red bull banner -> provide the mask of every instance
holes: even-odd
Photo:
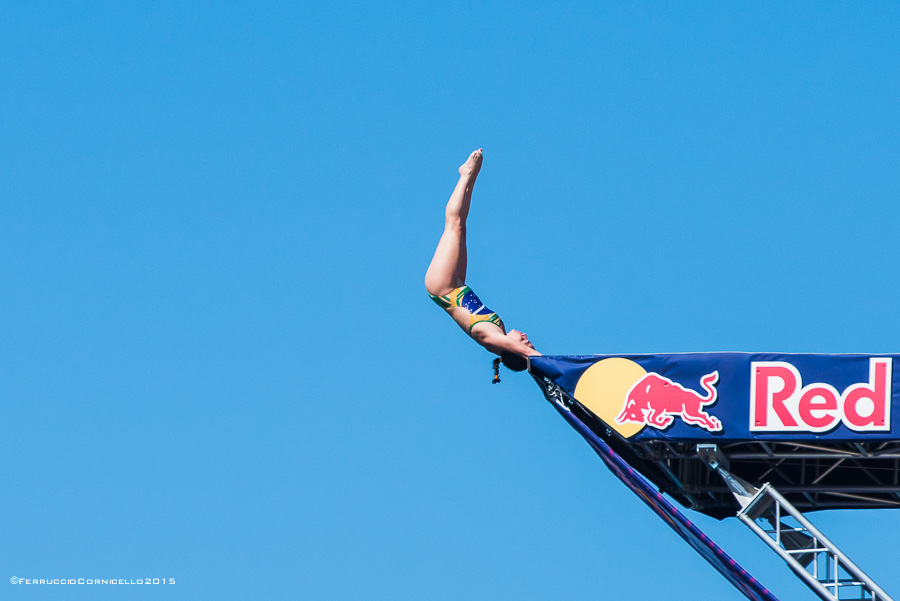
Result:
[[[634,440],[655,439],[678,441],[769,439],[773,440],[808,439],[854,440],[869,439],[898,439],[900,435],[900,390],[894,380],[893,360],[900,355],[854,355],[741,353],[728,352],[639,355],[543,356],[531,357],[531,371],[554,382],[623,437]]]

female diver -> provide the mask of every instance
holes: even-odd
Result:
[[[482,149],[475,150],[459,169],[460,178],[446,206],[444,230],[425,276],[425,287],[431,298],[472,338],[489,351],[501,357],[494,360],[495,382],[499,381],[498,371],[500,360],[508,368],[514,371],[521,371],[527,368],[526,356],[539,355],[525,333],[517,330],[507,330],[499,316],[488,308],[465,283],[467,266],[466,225],[473,187],[481,167],[483,158]]]

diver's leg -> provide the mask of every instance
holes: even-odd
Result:
[[[466,283],[467,263],[466,223],[474,182],[474,178],[465,189],[463,202],[464,212],[462,219],[461,237],[459,258],[457,264],[457,279],[462,283]]]
[[[471,154],[467,161],[460,168],[460,178],[447,204],[445,215],[445,228],[425,276],[425,285],[428,292],[434,295],[446,295],[454,289],[464,284],[467,264],[466,239],[466,220],[468,215],[472,190],[482,163],[482,153],[480,149]]]

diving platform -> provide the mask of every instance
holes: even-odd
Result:
[[[900,507],[900,385],[894,383],[893,365],[898,355],[827,355],[760,353],[682,353],[647,355],[538,356],[529,359],[529,371],[550,402],[591,445],[609,468],[750,599],[775,598],[740,568],[728,569],[732,562],[711,560],[725,553],[710,541],[684,534],[675,507],[662,512],[652,496],[666,493],[682,506],[719,519],[735,516],[765,542],[821,599],[893,600],[803,515],[820,510]],[[647,492],[623,475],[630,472],[653,492]],[[627,470],[610,460],[613,455]]]

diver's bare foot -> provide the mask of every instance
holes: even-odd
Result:
[[[483,159],[482,149],[479,149],[471,153],[471,154],[463,165],[459,167],[459,172],[462,177],[469,177],[473,179],[477,177],[481,167]]]

